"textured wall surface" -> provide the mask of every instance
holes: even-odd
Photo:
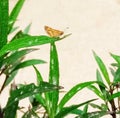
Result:
[[[60,80],[61,78],[60,84],[65,87],[65,91],[69,90],[73,86],[78,83],[90,80],[95,80],[95,74],[97,66],[95,61],[93,57],[92,50],[93,50],[104,60],[105,64],[109,67],[111,62],[113,61],[109,54],[109,52],[120,55],[120,0],[26,0],[25,4],[17,21],[15,25],[20,25],[20,28],[23,29],[30,23],[32,22],[30,33],[37,35],[45,34],[44,25],[47,25],[60,30],[64,31],[64,34],[72,33],[72,35],[65,39],[57,43],[58,52],[60,60]],[[16,82],[24,82],[29,83],[35,81],[35,74],[32,68],[28,68],[21,70],[17,77]],[[27,58],[40,58],[45,60],[49,63],[49,45],[39,47],[40,50],[27,56]],[[90,93],[87,89],[78,93],[78,95],[73,98],[69,104],[74,103],[81,102],[89,99],[92,97],[97,98],[91,91]],[[46,64],[38,67],[43,75],[43,76],[47,81],[48,75],[48,64]],[[11,9],[14,4],[16,0],[11,0]],[[68,116],[69,118],[72,116]]]

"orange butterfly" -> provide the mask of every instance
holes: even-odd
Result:
[[[44,28],[47,34],[51,37],[58,37],[62,35],[63,35],[64,32],[59,30],[54,29],[48,26],[45,26]]]

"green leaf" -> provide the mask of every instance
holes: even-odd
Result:
[[[79,109],[76,109],[70,112],[73,114],[78,115],[83,114],[83,111]]]
[[[107,111],[108,110],[108,106],[105,104],[97,105],[99,104],[90,103],[89,105],[95,109],[97,109],[101,111]]]
[[[37,76],[37,80],[38,86],[42,80],[43,81],[42,75],[41,74],[37,68],[33,65],[35,71]]]
[[[13,80],[16,75],[18,71],[15,71],[11,73],[6,80],[5,85],[6,86]]]
[[[97,104],[91,103],[88,104],[95,109],[102,110],[103,110],[101,106]]]
[[[75,118],[99,118],[103,116],[108,115],[108,112],[106,111],[94,111],[96,112],[92,112],[81,115]]]
[[[49,83],[56,85],[59,85],[59,64],[57,51],[55,43],[53,43],[55,42],[51,43],[50,50],[50,66],[49,79]],[[50,104],[52,105],[50,105],[51,109],[51,114],[53,111],[53,114],[56,112],[58,100],[59,100],[59,92],[57,89],[56,91],[50,92],[49,95]]]
[[[32,60],[28,60],[21,63],[16,66],[13,71],[23,68],[34,65],[38,64],[42,64],[47,63],[45,61],[38,59],[30,59]]]
[[[98,69],[96,72],[96,77],[98,82],[100,82],[104,84],[103,79],[102,81],[102,77]],[[98,85],[101,91],[103,92],[105,89],[105,87]]]
[[[76,85],[72,88],[70,88],[72,89],[68,91],[61,100],[58,106],[57,112],[58,111],[59,112],[68,101],[78,92],[84,88],[96,83],[102,85],[100,86],[104,86],[105,85],[100,82],[96,81],[92,81],[88,82],[80,83]]]
[[[12,105],[16,102],[27,97],[40,93],[52,91],[60,88],[60,87],[50,84],[46,82],[41,82],[39,86],[35,86],[32,82],[32,84],[25,85],[15,90],[11,91],[11,96],[9,98],[6,108],[11,106]]]
[[[99,56],[96,56],[98,55],[94,52],[93,51],[94,57],[95,59],[99,67],[99,68],[101,71],[108,85],[110,85],[111,84],[107,70],[105,65]]]
[[[0,49],[7,43],[7,39],[8,29],[8,3],[9,5],[8,0],[1,0],[0,3]]]
[[[30,30],[31,26],[32,23],[30,23],[24,30],[23,32],[24,34],[28,34]]]
[[[86,114],[88,110],[88,103],[86,104],[85,105],[83,109],[83,114]]]
[[[106,89],[105,85],[102,79],[102,77],[99,71],[99,70],[96,71],[97,81],[102,83],[104,86],[101,86],[99,83],[98,85],[102,93],[101,92],[103,100],[108,100],[109,93]]]
[[[8,107],[4,110],[4,118],[16,118],[16,114],[18,107],[18,101],[14,102],[14,104]]]
[[[115,92],[117,93],[113,93],[110,97],[109,95],[109,101],[111,101],[113,99],[120,97],[120,92]]]
[[[14,36],[11,41],[18,40],[21,38],[23,38],[27,36],[31,36],[27,34],[24,34],[21,30],[17,32]]]
[[[104,98],[102,94],[95,86],[91,85],[89,85],[88,88],[92,91],[99,97],[104,100]]]
[[[110,54],[113,58],[119,65],[120,67],[120,56],[116,55],[111,53],[112,54]]]
[[[11,55],[7,57],[3,60],[2,65],[7,66],[12,65],[14,63],[18,60],[22,58],[23,58],[23,56],[33,51],[38,50],[36,49],[22,49],[24,50],[17,51],[11,54]]]
[[[120,68],[118,68],[115,73],[114,77],[114,81],[113,82],[115,83],[120,82]]]
[[[24,5],[25,0],[18,0],[18,1],[10,14],[9,19],[9,28],[8,33],[10,33],[14,24],[15,23],[20,12],[22,7],[23,7],[23,3]]]
[[[0,56],[4,55],[5,54],[10,51],[14,51],[19,49],[22,48],[28,47],[41,45],[53,42],[53,41],[57,41],[57,39],[56,38],[52,38],[47,36],[25,36],[23,37],[22,37],[17,40],[13,40],[13,41],[9,43],[4,46],[3,47],[0,51]]]
[[[93,101],[97,100],[98,99],[93,99],[88,101],[87,101],[80,104],[74,105],[67,107],[62,108],[55,117],[56,118],[62,118],[69,114],[70,113],[72,113],[70,112],[76,109],[81,106],[85,105]]]

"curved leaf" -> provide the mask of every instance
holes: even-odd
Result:
[[[15,90],[11,91],[11,96],[9,98],[6,108],[12,105],[16,102],[27,97],[40,93],[47,92],[54,90],[61,88],[60,87],[50,84],[46,82],[41,82],[39,86],[35,86],[33,83],[28,85],[25,85]]]
[[[26,67],[38,64],[42,64],[47,63],[45,61],[38,59],[30,59],[32,60],[28,60],[21,63],[16,66],[13,71]]]
[[[93,85],[89,85],[88,88],[92,91],[99,97],[104,100],[103,94],[94,86]]]
[[[79,91],[86,87],[90,86],[88,85],[96,84],[94,83],[100,84],[100,85],[105,87],[105,85],[100,82],[96,81],[92,81],[88,82],[80,83],[75,86],[70,90],[66,93],[60,102],[58,106],[57,112],[58,111],[59,112],[68,101]]]
[[[113,100],[112,99],[120,97],[120,92],[117,92],[115,93],[110,96],[109,97],[109,101]]]
[[[94,52],[93,51],[94,57],[95,59],[99,67],[99,68],[101,71],[108,85],[110,85],[111,84],[109,76],[105,65],[99,56]]]
[[[29,36],[26,36],[22,37],[17,39],[19,40],[14,40],[11,42],[10,42],[4,46],[3,47],[0,51],[0,56],[4,55],[5,54],[10,51],[14,51],[19,49],[22,48],[34,46],[36,46],[49,43],[53,42],[57,40],[56,38],[52,38],[47,36],[31,36],[27,35]]]
[[[93,99],[88,101],[87,101],[80,104],[74,105],[67,107],[62,108],[60,111],[61,112],[57,112],[59,113],[54,117],[57,118],[62,118],[70,113],[72,113],[70,112],[76,109],[81,106],[85,105],[93,101],[97,100],[98,99]]]
[[[16,21],[22,7],[25,1],[26,0],[19,0],[16,4],[11,13],[10,12],[9,21],[9,26],[8,33],[10,33],[14,24]]]

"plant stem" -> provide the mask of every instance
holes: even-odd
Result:
[[[114,118],[116,118],[116,108],[115,103],[113,98],[110,102],[111,107],[112,111],[111,116]],[[114,88],[113,90],[111,85],[110,87],[110,93],[112,96],[113,92]]]
[[[7,80],[8,76],[6,76],[3,84],[0,90],[0,95],[3,90],[5,86],[5,84]]]

